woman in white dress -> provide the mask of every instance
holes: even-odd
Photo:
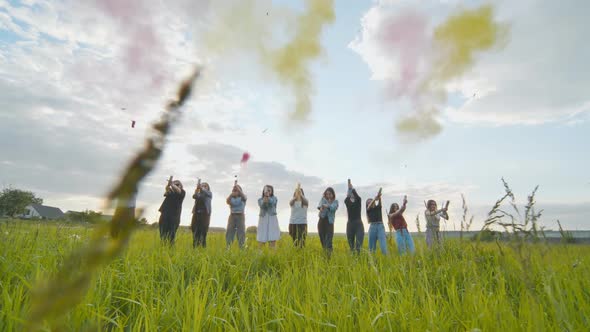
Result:
[[[262,197],[258,199],[258,204],[260,208],[259,219],[257,231],[257,240],[262,248],[267,241],[270,247],[274,248],[278,239],[280,238],[280,230],[278,222],[276,209],[277,205],[277,199],[274,195],[274,188],[267,184],[263,189]]]

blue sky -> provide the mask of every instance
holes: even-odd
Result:
[[[256,198],[265,183],[274,184],[279,193],[281,227],[285,229],[289,216],[286,204],[297,181],[302,183],[312,201],[316,201],[325,187],[334,185],[342,201],[346,179],[351,177],[365,199],[383,185],[387,205],[407,193],[411,199],[406,218],[411,221],[422,210],[422,199],[452,200],[453,229],[460,218],[460,193],[464,193],[478,222],[502,192],[501,176],[511,184],[521,204],[536,184],[540,185],[536,203],[546,210],[544,224],[555,229],[554,220],[558,218],[569,228],[588,229],[590,213],[590,159],[585,146],[590,136],[590,64],[590,48],[585,41],[587,2],[577,1],[559,6],[548,0],[500,1],[494,3],[497,19],[510,25],[510,37],[506,47],[479,55],[470,71],[447,86],[448,100],[438,118],[444,127],[439,135],[409,142],[396,133],[395,121],[409,110],[406,99],[384,100],[383,64],[374,62],[377,46],[368,26],[377,19],[410,9],[436,22],[461,8],[478,6],[479,1],[335,1],[335,21],[324,29],[320,38],[324,53],[309,66],[313,86],[312,111],[307,122],[297,124],[287,119],[294,105],[289,88],[281,85],[257,59],[249,45],[266,42],[266,37],[284,17],[270,18],[267,27],[256,13],[243,13],[259,25],[259,35],[236,31],[232,38],[253,38],[212,59],[197,38],[209,27],[208,14],[225,9],[207,1],[174,0],[164,7],[156,2],[130,1],[129,7],[110,13],[102,0],[85,3],[28,0],[0,3],[0,137],[15,144],[0,147],[0,183],[38,192],[48,204],[67,210],[102,209],[104,194],[137,148],[179,80],[195,63],[205,63],[206,75],[173,136],[159,168],[143,183],[139,198],[149,220],[156,221],[164,178],[174,173],[191,192],[198,176],[211,182],[215,196],[212,223],[223,228],[228,213],[222,199],[230,192],[233,175],[238,173],[249,197]],[[285,23],[303,9],[299,1],[248,0],[281,16],[278,4],[294,10],[285,14]],[[129,60],[127,51],[148,28],[156,37],[141,44],[143,62]],[[256,224],[256,206],[252,198],[247,209],[249,226]],[[253,159],[245,169],[238,168],[242,151],[250,151]],[[191,200],[184,201],[183,224],[189,224]],[[337,232],[345,230],[344,208],[338,214]],[[164,81],[153,83],[153,75],[162,75]],[[142,14],[125,17],[125,9]],[[137,129],[129,128],[130,119],[137,120]],[[310,224],[315,225],[316,214],[310,211]]]

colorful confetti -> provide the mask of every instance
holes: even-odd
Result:
[[[241,162],[239,163],[243,164],[247,163],[250,158],[250,154],[247,152],[246,152],[242,154]]]

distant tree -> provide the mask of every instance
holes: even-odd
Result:
[[[496,241],[496,239],[501,239],[501,235],[502,235],[500,232],[488,229],[485,229],[472,236],[472,240],[475,241],[479,240],[480,241],[485,242],[489,242]]]
[[[144,217],[142,218],[138,220],[137,219],[137,224],[142,225],[146,225],[148,224],[148,220]]]
[[[98,212],[91,210],[87,210],[86,212],[88,216],[88,222],[93,223],[104,223],[108,221],[103,218],[103,214],[102,212]]]
[[[43,199],[36,196],[33,192],[27,191],[22,190],[9,187],[2,190],[0,194],[0,215],[6,215],[14,217],[16,215],[24,213],[26,207],[31,204],[43,204]]]
[[[75,222],[80,222],[85,221],[84,215],[85,217],[85,212],[69,211],[65,214],[66,221],[67,220]]]
[[[67,213],[66,218],[71,221],[76,222],[98,223],[102,223],[106,222],[103,217],[102,212],[96,212],[92,210],[86,210],[82,212],[78,212],[72,211]]]
[[[257,233],[257,226],[249,226],[248,228],[247,226],[246,233],[255,234]]]

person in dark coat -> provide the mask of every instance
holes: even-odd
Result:
[[[195,200],[191,225],[191,229],[193,233],[193,247],[197,247],[200,246],[204,248],[206,247],[206,239],[210,223],[211,207],[212,194],[209,185],[205,182],[201,183],[200,178],[199,180],[193,198]]]
[[[171,176],[166,187],[164,196],[166,196],[159,210],[161,213],[159,220],[160,237],[163,242],[174,244],[176,232],[180,224],[180,220],[182,208],[182,203],[185,197],[186,193],[184,190],[181,182],[177,180],[173,180],[172,176]]]
[[[348,220],[347,224],[346,233],[350,249],[352,253],[359,253],[362,247],[365,233],[363,222],[361,218],[361,198],[354,187],[353,187],[350,179],[348,179],[348,194],[345,200],[345,204],[347,209]]]

